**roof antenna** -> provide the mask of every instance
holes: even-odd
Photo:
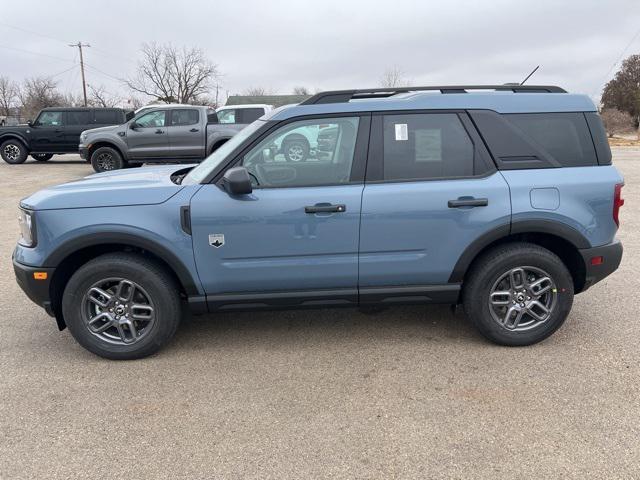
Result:
[[[527,80],[541,67],[538,64],[531,72],[520,84],[520,85],[524,85]]]

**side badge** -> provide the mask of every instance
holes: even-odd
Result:
[[[222,247],[225,243],[225,241],[224,234],[209,234],[209,242],[210,246],[212,246],[216,248],[218,248]]]

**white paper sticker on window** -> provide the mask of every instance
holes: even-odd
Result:
[[[407,141],[408,139],[408,129],[407,124],[395,124],[395,140],[398,141]]]

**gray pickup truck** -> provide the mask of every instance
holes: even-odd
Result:
[[[145,163],[192,163],[201,161],[218,148],[245,126],[264,114],[266,109],[261,106],[243,110],[234,115],[233,122],[220,121],[216,111],[207,106],[160,106],[147,109],[122,125],[98,128],[87,130],[81,133],[79,149],[81,157],[90,162],[96,172],[139,166]]]

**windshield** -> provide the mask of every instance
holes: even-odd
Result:
[[[226,159],[231,152],[232,152],[249,137],[266,123],[261,120],[257,120],[242,130],[216,150],[208,157],[190,172],[184,179],[182,183],[184,185],[196,184],[202,182],[220,163]]]

